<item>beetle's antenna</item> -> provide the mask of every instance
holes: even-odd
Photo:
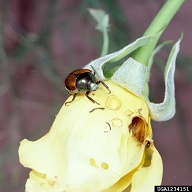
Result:
[[[93,67],[94,66],[90,65],[93,70],[94,74],[93,72],[94,75],[97,74],[97,73]]]
[[[106,85],[103,81],[97,81],[97,84],[102,83],[102,85],[109,91],[109,95],[111,92],[108,86],[107,87],[107,83]]]

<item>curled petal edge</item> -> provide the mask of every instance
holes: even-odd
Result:
[[[147,101],[147,102],[150,112],[151,119],[155,120],[156,121],[165,121],[170,119],[174,116],[175,112],[175,95],[174,76],[175,68],[176,58],[179,51],[180,45],[181,39],[182,41],[182,35],[179,40],[175,43],[172,49],[167,62],[166,65],[164,76],[165,82],[165,92],[164,101],[161,103],[156,104],[149,101]]]

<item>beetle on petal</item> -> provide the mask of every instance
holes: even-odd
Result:
[[[72,100],[65,103],[65,105],[66,105],[74,101],[78,93],[85,93],[85,96],[91,101],[99,105],[99,103],[92,99],[89,95],[92,91],[96,91],[99,87],[98,85],[101,83],[104,85],[109,92],[109,95],[111,92],[108,86],[102,81],[97,80],[95,75],[96,73],[93,67],[92,66],[94,73],[92,73],[92,71],[88,69],[79,69],[75,70],[69,74],[65,80],[65,86],[70,95],[74,95],[73,96]]]

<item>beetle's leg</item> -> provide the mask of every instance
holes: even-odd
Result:
[[[97,84],[102,83],[105,88],[109,91],[109,95],[111,92],[108,86],[102,81],[97,81]]]
[[[78,93],[75,93],[73,96],[72,100],[67,102],[65,102],[65,105],[69,104],[74,101]]]
[[[99,104],[97,105],[101,105],[99,103],[92,99],[89,95],[90,91],[87,91],[86,94],[85,94],[88,99],[94,103]]]

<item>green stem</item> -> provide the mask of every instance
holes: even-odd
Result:
[[[163,7],[161,9],[156,16],[152,22],[143,35],[143,36],[152,35],[160,33],[160,35],[153,41],[144,46],[143,46],[138,49],[133,53],[132,57],[139,62],[147,66],[150,56],[152,53],[162,33],[171,20],[185,0],[167,0]]]
[[[108,36],[108,32],[106,28],[104,28],[103,32],[102,30],[103,36],[103,45],[101,55],[101,57],[107,55],[108,54],[109,40]]]

